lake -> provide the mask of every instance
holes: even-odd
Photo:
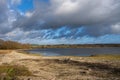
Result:
[[[45,56],[87,56],[99,54],[120,54],[120,47],[110,47],[106,48],[52,48],[40,49],[26,50],[26,52],[33,53],[37,53],[38,55],[38,53]]]

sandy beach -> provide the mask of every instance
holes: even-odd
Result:
[[[119,80],[120,78],[120,57],[106,57],[102,56],[96,57],[97,56],[89,57],[75,57],[71,56],[53,57],[47,57],[38,55],[30,54],[25,54],[24,52],[20,52],[15,50],[1,50],[0,53],[0,65],[17,65],[24,66],[34,75],[32,76],[16,76],[20,79],[18,80]]]

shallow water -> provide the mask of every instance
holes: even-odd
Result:
[[[120,47],[112,47],[110,48],[53,48],[43,49],[39,49],[27,50],[27,52],[34,53],[38,53],[45,56],[87,56],[101,54],[120,54]]]

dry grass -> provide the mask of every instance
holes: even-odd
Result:
[[[0,54],[7,54],[12,52],[14,50],[0,50]]]
[[[32,76],[32,73],[28,71],[28,69],[27,68],[23,66],[11,65],[0,65],[0,80],[2,80],[4,77],[4,80],[20,80],[16,77],[21,76]]]
[[[110,60],[120,60],[120,55],[115,55],[111,54],[113,55],[93,55],[89,57],[96,59],[97,59]]]

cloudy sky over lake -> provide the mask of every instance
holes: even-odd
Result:
[[[25,43],[25,42],[35,44],[75,44],[96,43],[120,43],[120,0],[0,0],[0,39],[17,41]]]

